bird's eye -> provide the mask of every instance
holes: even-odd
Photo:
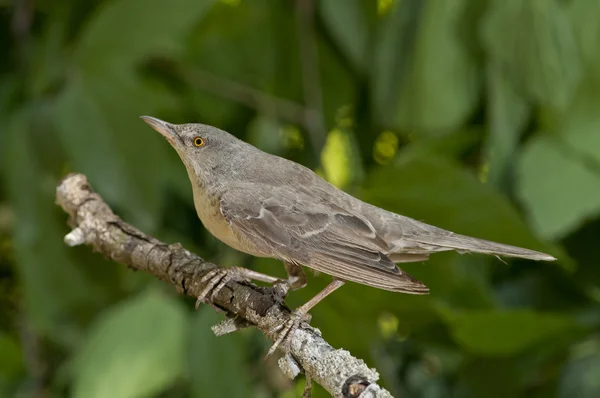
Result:
[[[195,137],[193,140],[193,145],[197,147],[201,147],[204,146],[205,142],[201,137]]]

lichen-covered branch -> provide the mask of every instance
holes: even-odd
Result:
[[[84,244],[89,245],[113,260],[138,270],[147,272],[175,286],[180,293],[196,297],[204,290],[206,282],[202,281],[203,276],[218,267],[189,252],[179,244],[168,245],[140,231],[117,217],[99,195],[93,191],[84,175],[73,173],[62,180],[57,187],[57,202],[70,216],[69,224],[73,229],[64,239],[69,246]],[[291,352],[278,361],[283,372],[293,379],[303,370],[308,378],[320,384],[335,397],[392,397],[389,393],[376,384],[379,376],[376,371],[367,367],[363,361],[354,357],[345,350],[332,348],[322,337],[318,330],[304,324],[291,335]],[[212,328],[216,334],[224,334],[235,330],[241,326],[253,325],[270,338],[276,338],[275,326],[290,318],[290,311],[281,302],[280,297],[273,288],[258,287],[250,283],[230,281],[212,298],[212,304],[228,313],[233,317]]]

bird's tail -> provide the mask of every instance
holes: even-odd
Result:
[[[492,255],[522,258],[535,260],[552,261],[557,260],[553,256],[540,252],[509,245],[462,235],[436,228],[436,232],[428,231],[429,233],[409,235],[404,235],[403,240],[408,252],[411,252],[410,247],[414,248],[415,252],[422,252],[420,251],[431,252],[453,250],[460,252],[472,252]]]

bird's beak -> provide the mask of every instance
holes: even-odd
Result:
[[[179,137],[173,125],[169,123],[154,117],[148,116],[141,116],[141,120],[142,119],[155,130],[165,137],[173,145]]]

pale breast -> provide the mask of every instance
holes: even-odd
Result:
[[[246,240],[239,239],[233,232],[229,224],[220,211],[219,197],[211,197],[198,189],[194,189],[194,202],[197,213],[204,226],[211,234],[224,243],[235,249],[255,256],[264,257],[265,255],[257,251],[251,243]]]

